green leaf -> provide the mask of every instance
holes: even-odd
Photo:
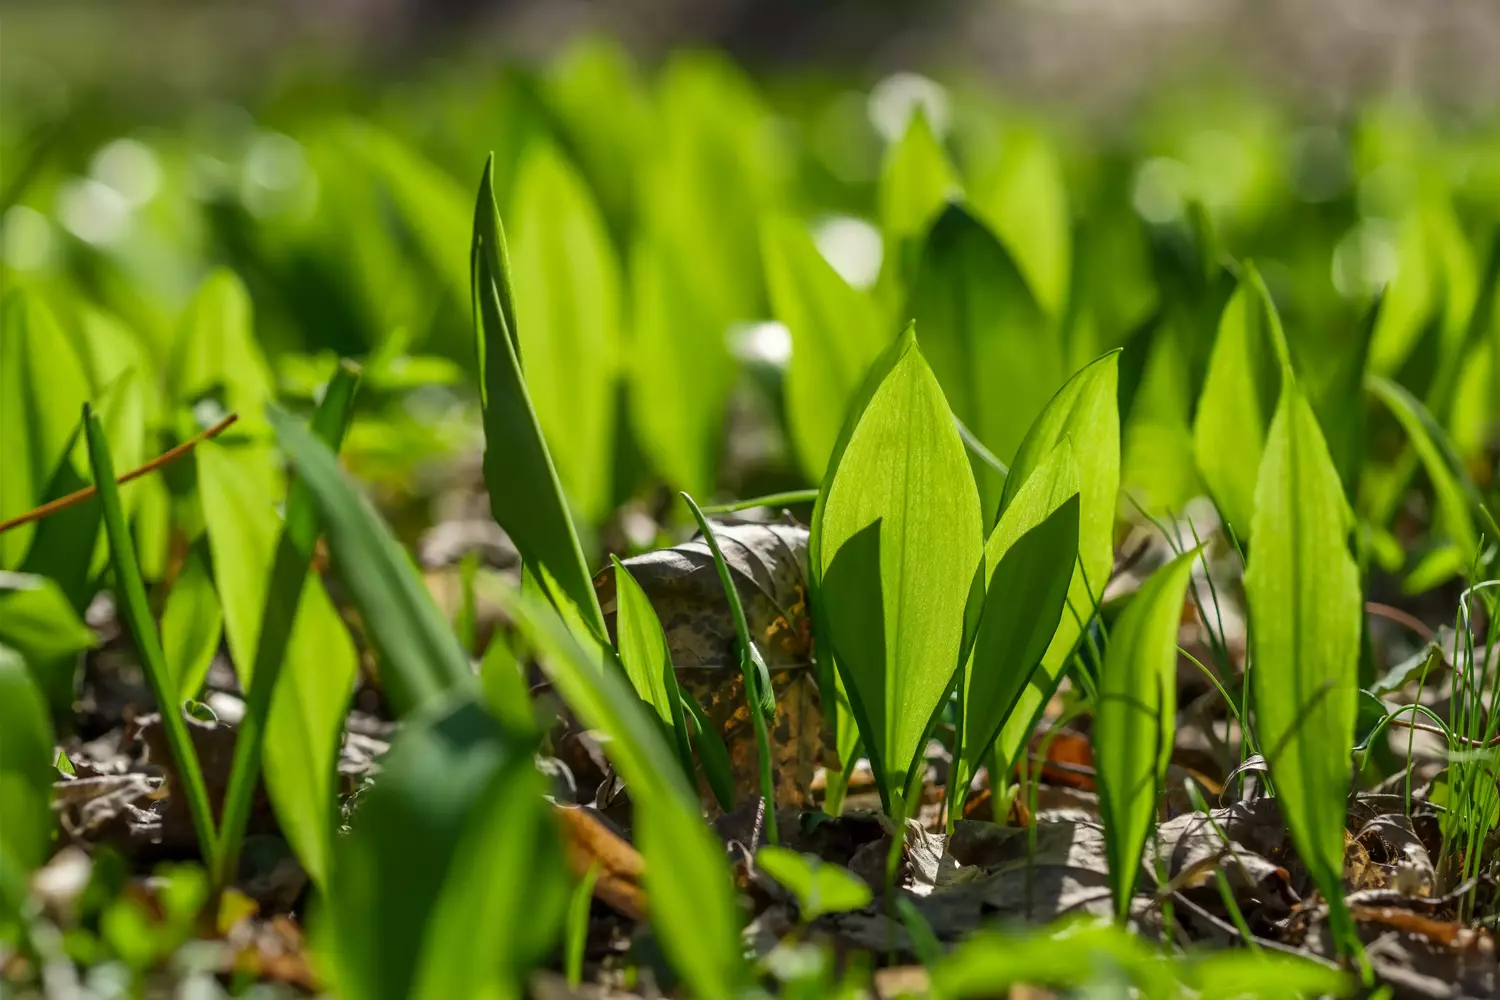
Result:
[[[1117,915],[1122,921],[1128,916],[1145,844],[1156,815],[1158,798],[1172,751],[1176,726],[1177,642],[1187,584],[1200,551],[1193,548],[1153,573],[1135,594],[1113,628],[1100,678],[1093,736],[1094,759],[1097,763],[1101,815],[1105,830],[1110,880]]]
[[[652,137],[651,107],[639,72],[628,50],[615,39],[587,36],[571,44],[548,69],[543,93],[576,155],[605,212],[611,218],[629,218],[636,210],[637,159]],[[600,107],[609,107],[609,114],[599,114]]]
[[[5,471],[0,477],[0,521],[37,507],[73,440],[80,406],[91,395],[84,367],[51,312],[39,296],[22,290],[11,290],[0,306],[0,455],[4,455]],[[0,534],[0,570],[20,567],[37,529],[33,525],[25,525]]]
[[[1380,376],[1370,376],[1366,383],[1370,392],[1388,408],[1406,433],[1432,485],[1437,505],[1438,520],[1458,546],[1465,570],[1472,561],[1479,545],[1479,533],[1474,520],[1479,519],[1489,540],[1500,538],[1500,529],[1447,435],[1426,406],[1400,384]]]
[[[1079,556],[1068,591],[1067,604],[1041,663],[1002,730],[996,745],[1003,762],[1012,763],[1030,736],[1034,723],[1056,686],[1110,577],[1114,562],[1114,526],[1120,479],[1120,422],[1117,392],[1119,351],[1104,354],[1074,375],[1054,396],[1031,427],[1012,464],[1001,505],[1002,515],[1038,466],[1064,438],[1070,439],[1079,476]]]
[[[223,614],[201,551],[196,547],[191,550],[168,595],[161,623],[164,654],[180,701],[197,697],[219,645],[223,626]]]
[[[534,143],[522,159],[512,203],[512,262],[525,381],[544,438],[549,444],[564,492],[587,521],[600,522],[610,512],[616,373],[621,346],[621,272],[601,216],[586,186],[568,162],[547,143]]]
[[[870,375],[876,386],[835,456],[815,530],[823,612],[844,682],[885,801],[892,807],[918,757],[931,717],[950,687],[964,636],[966,603],[982,554],[980,511],[972,474],[947,402],[909,327]]]
[[[1181,978],[1204,1000],[1299,1000],[1303,998],[1348,996],[1354,991],[1355,983],[1345,971],[1293,954],[1283,954],[1237,949],[1225,949],[1189,957]]]
[[[764,223],[761,233],[762,254],[774,316],[791,331],[792,352],[785,378],[787,420],[793,445],[804,473],[812,482],[821,482],[851,402],[869,368],[888,342],[882,319],[869,297],[848,285],[819,252],[805,226],[790,217],[773,217]]]
[[[135,642],[138,656],[160,712],[161,721],[174,762],[179,785],[172,790],[185,798],[202,855],[213,869],[218,852],[212,808],[200,766],[180,709],[172,675],[166,662],[121,504],[107,439],[100,419],[84,404],[83,413],[92,473],[97,488],[109,544],[121,616]]]
[[[262,768],[267,789],[283,829],[303,865],[316,884],[325,885],[332,851],[332,808],[343,719],[358,668],[354,644],[315,573],[303,582],[278,681],[273,691],[265,727]],[[271,498],[223,446],[207,441],[195,449],[199,490],[224,618],[224,633],[244,691],[255,690],[257,654],[282,527]]]
[[[633,687],[643,702],[654,710],[666,732],[670,733],[686,775],[693,775],[694,769],[681,696],[665,635],[658,617],[645,592],[619,559],[611,555],[616,579],[617,611],[616,623],[618,656]]]
[[[1246,264],[1244,274],[1222,314],[1197,410],[1193,431],[1197,465],[1223,516],[1242,539],[1248,537],[1254,506],[1255,482],[1266,434],[1280,389],[1280,370],[1290,359],[1279,316],[1260,275],[1251,264]]]
[[[1300,857],[1332,906],[1336,932],[1347,947],[1353,928],[1342,902],[1345,802],[1351,780],[1350,754],[1356,721],[1362,600],[1357,569],[1346,543],[1351,515],[1317,421],[1290,373],[1284,373],[1282,393],[1260,468],[1252,533],[1255,539],[1244,581],[1251,621],[1252,689],[1257,740],[1268,763],[1281,809]]]
[[[735,793],[732,767],[727,748],[718,729],[702,708],[690,694],[680,689],[686,724],[690,729],[691,739],[696,746],[703,776],[720,807],[727,812],[733,810],[735,803]]]
[[[5,929],[26,900],[29,874],[46,860],[50,852],[54,822],[52,817],[53,739],[46,703],[18,653],[0,644],[0,813],[5,819],[0,825],[0,938],[8,938]]]
[[[1011,253],[1041,308],[1053,319],[1061,316],[1067,301],[1071,264],[1072,221],[1063,169],[1054,145],[1040,129],[1016,125],[1006,128],[998,138],[998,157],[969,184],[973,208],[993,229]]]
[[[565,975],[570,986],[576,988],[582,981],[583,964],[587,942],[590,912],[593,900],[593,891],[602,865],[596,860],[575,887],[569,901],[565,925],[564,960]]]
[[[1069,439],[1064,439],[1030,477],[988,538],[985,549],[986,592],[976,638],[960,682],[960,745],[953,782],[954,812],[960,812],[971,779],[1037,669],[1061,617],[1078,550],[1079,476]]]
[[[825,914],[859,909],[869,904],[873,897],[869,885],[840,866],[823,862],[817,856],[775,846],[760,847],[755,854],[755,865],[796,897],[802,922],[810,922]]]
[[[978,932],[952,951],[931,971],[932,997],[946,999],[991,997],[1006,994],[1011,986],[1019,983],[1070,990],[1108,982],[1112,972],[1137,986],[1144,997],[1173,997],[1180,993],[1173,971],[1140,936],[1123,927],[1096,921],[1075,920],[1018,933],[989,930]]]
[[[202,396],[220,391],[225,410],[239,413],[243,426],[261,426],[264,406],[273,396],[273,381],[254,332],[250,295],[236,274],[220,268],[205,279],[190,302],[173,343],[167,371],[167,382],[172,398],[179,403],[189,403]]]
[[[71,718],[75,683],[80,653],[96,645],[96,636],[85,624],[55,581],[38,575],[0,572],[0,643],[16,652],[27,665],[38,688],[45,698],[55,718],[65,720]]]
[[[483,697],[487,708],[507,729],[518,733],[537,729],[536,713],[530,696],[524,666],[514,650],[508,637],[496,629],[480,663],[480,680]]]
[[[629,786],[636,809],[636,837],[647,864],[645,883],[657,937],[673,965],[696,997],[733,998],[749,977],[739,941],[741,923],[722,843],[702,821],[698,800],[674,759],[660,727],[631,690],[623,673],[598,662],[605,649],[584,647],[553,611],[531,595],[507,589],[498,594],[502,608],[513,619],[560,694],[585,725],[610,737],[605,749]]]
[[[471,259],[475,325],[485,437],[484,474],[494,518],[515,543],[525,563],[544,569],[550,599],[560,607],[567,606],[601,644],[607,642],[607,633],[575,529],[522,372],[521,349],[505,238],[494,196],[491,164],[487,164],[476,203]]]
[[[359,1000],[472,996],[520,997],[528,970],[540,957],[538,944],[550,945],[566,900],[556,831],[546,812],[541,778],[532,764],[532,747],[508,734],[470,695],[451,691],[411,714],[383,763],[380,780],[365,795],[335,858],[325,919],[315,940],[339,995]],[[485,947],[475,947],[475,933],[482,933]]]
[[[334,564],[380,658],[383,682],[390,697],[403,715],[446,691],[474,683],[468,659],[394,536],[363,494],[346,478],[332,452],[296,419],[274,405],[267,411],[281,447],[316,503]]]
[[[927,235],[908,308],[921,333],[923,350],[957,418],[1002,462],[1012,462],[1030,424],[1064,380],[1061,340],[1034,300],[1025,280],[1000,242],[961,205],[950,204]],[[1004,483],[1003,477],[989,465],[975,461],[975,473],[987,528],[997,519]]]
[[[725,340],[730,320],[711,301],[708,290],[690,278],[687,270],[664,240],[647,235],[637,238],[630,258],[630,280],[633,305],[629,403],[633,428],[646,457],[663,478],[676,487],[702,495],[711,493],[715,484],[728,395],[736,369]]]
[[[948,201],[962,193],[958,177],[924,113],[919,108],[911,115],[904,138],[887,149],[881,170],[877,191],[878,215],[889,246],[899,247],[902,241],[916,238],[926,231],[931,221]]]

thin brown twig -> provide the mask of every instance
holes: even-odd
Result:
[[[1437,727],[1430,724],[1418,722],[1406,719],[1398,719],[1393,717],[1389,720],[1389,724],[1403,727],[1442,737],[1446,740],[1450,738],[1449,734]],[[1482,749],[1500,745],[1500,734],[1486,741],[1456,735],[1451,737],[1454,741],[1465,744],[1471,748]]]
[[[1365,612],[1389,620],[1404,626],[1422,637],[1425,641],[1430,642],[1434,639],[1435,634],[1432,629],[1419,619],[1407,612],[1395,607],[1382,603],[1370,601],[1365,603]]]
[[[122,485],[159,469],[188,453],[201,442],[218,436],[238,419],[238,413],[230,413],[216,424],[138,467],[117,477],[117,483]],[[87,500],[96,494],[97,488],[94,484],[30,510],[0,523],[0,534],[20,526],[37,521]]]

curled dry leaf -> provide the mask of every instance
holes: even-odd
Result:
[[[598,864],[598,875],[594,885],[594,895],[625,917],[639,921],[646,918],[646,899],[640,883],[645,869],[644,859],[634,847],[611,829],[590,810],[580,807],[554,806],[553,813],[563,835],[565,861],[575,876],[581,878],[594,866]]]
[[[823,755],[822,712],[813,668],[811,619],[807,601],[807,528],[798,524],[714,521],[714,528],[739,590],[750,632],[770,671],[778,711],[771,734],[775,796],[779,806],[800,806],[808,802],[814,771]],[[709,547],[698,537],[685,543],[624,560],[624,564],[645,592],[662,623],[679,685],[699,704],[720,733],[729,752],[736,798],[759,794],[755,739],[738,662],[734,622]],[[612,641],[615,637],[617,602],[615,575],[612,566],[595,575],[594,584]],[[717,813],[709,796],[704,805]]]

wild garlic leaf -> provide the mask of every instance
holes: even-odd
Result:
[[[921,332],[922,349],[955,414],[1001,462],[1012,462],[1029,426],[1064,380],[1062,340],[1033,298],[1030,289],[1004,246],[964,206],[949,204],[928,232],[907,308]],[[1005,479],[989,465],[975,461],[975,472],[987,529],[997,517]]]
[[[1117,395],[1119,352],[1114,350],[1088,364],[1065,383],[1034,422],[1013,461],[1001,503],[1001,516],[1037,467],[1064,437],[1070,439],[1079,477],[1079,551],[1063,613],[1042,662],[1002,730],[996,745],[1002,761],[1013,762],[1029,737],[1036,718],[1051,695],[1101,596],[1114,565],[1114,522],[1119,493],[1121,459],[1119,403]]]
[[[975,641],[960,682],[961,741],[954,784],[955,809],[960,809],[969,783],[1041,661],[1061,618],[1078,550],[1079,479],[1070,441],[1065,438],[1032,474],[989,537],[984,550],[985,600]]]
[[[1288,347],[1277,311],[1259,274],[1252,264],[1246,264],[1243,276],[1223,312],[1201,392],[1193,430],[1197,465],[1223,516],[1243,540],[1249,535],[1254,505],[1255,482],[1267,432],[1280,390],[1281,369],[1289,362]]]
[[[583,556],[581,547],[524,375],[508,250],[493,191],[492,164],[487,164],[476,201],[471,257],[476,345],[480,364],[480,380],[485,436],[484,473],[493,515],[518,548],[525,563],[544,567],[550,601],[571,607],[567,614],[582,623],[597,642],[607,642],[604,624]]]
[[[517,322],[526,387],[564,492],[582,518],[591,523],[602,521],[611,508],[616,379],[622,334],[620,267],[602,217],[587,187],[571,164],[547,142],[537,142],[523,155],[512,199],[511,265],[516,291]]]
[[[222,635],[223,615],[206,562],[205,554],[200,546],[190,549],[182,568],[169,590],[161,624],[163,648],[180,700],[198,697]]]
[[[839,865],[828,863],[815,855],[800,853],[792,849],[765,845],[755,852],[755,864],[796,898],[802,921],[809,922],[824,914],[860,909],[870,903],[873,894],[868,884]]]
[[[1281,399],[1269,433],[1257,483],[1252,548],[1244,582],[1251,620],[1251,679],[1256,733],[1293,841],[1315,881],[1334,908],[1335,932],[1346,938],[1353,929],[1342,901],[1346,799],[1351,781],[1350,755],[1356,724],[1362,599],[1358,571],[1347,545],[1351,514],[1315,416],[1290,373],[1284,373]]]
[[[1109,860],[1109,875],[1117,915],[1123,919],[1128,914],[1146,841],[1155,822],[1157,802],[1173,747],[1176,728],[1177,642],[1187,584],[1200,551],[1194,548],[1154,572],[1132,598],[1113,629],[1100,678],[1093,734],[1094,759],[1097,763],[1101,811]]]
[[[962,193],[960,181],[924,112],[918,108],[911,114],[904,137],[886,150],[877,188],[878,215],[890,248],[899,248],[902,242],[920,238],[946,202]]]
[[[792,352],[785,378],[787,420],[798,461],[809,480],[820,483],[850,404],[869,368],[890,340],[880,315],[869,296],[849,286],[819,252],[805,226],[791,217],[774,217],[764,222],[761,232],[762,253],[773,314],[791,332]]]
[[[887,805],[895,803],[918,757],[930,721],[954,677],[964,636],[966,607],[982,556],[980,513],[972,473],[947,402],[909,327],[871,373],[876,385],[831,469],[815,531],[822,604],[836,657]]]
[[[656,714],[665,731],[670,734],[680,761],[687,775],[693,775],[694,769],[682,700],[666,637],[657,614],[645,592],[620,560],[612,556],[615,577],[617,650],[619,658],[636,693]]]
[[[986,221],[1009,250],[1039,305],[1050,318],[1060,318],[1066,305],[1072,260],[1072,220],[1064,171],[1055,145],[1040,128],[1012,122],[990,141],[995,150],[968,185],[973,210]]]
[[[54,824],[52,813],[53,735],[48,708],[19,653],[0,644],[0,812],[6,819],[0,826],[0,920],[0,926],[7,926],[26,901],[30,873],[48,859]]]

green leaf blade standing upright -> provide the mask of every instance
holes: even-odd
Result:
[[[902,811],[898,799],[919,756],[927,729],[956,672],[965,634],[965,611],[983,554],[978,493],[948,404],[909,327],[870,372],[876,386],[836,454],[815,525],[822,605],[838,664],[888,809]]]
[[[522,373],[521,351],[506,242],[494,195],[491,162],[487,163],[477,198],[471,255],[476,345],[479,360],[486,446],[483,465],[493,516],[517,546],[525,563],[531,566],[566,619],[576,623],[602,644],[609,640],[573,522]]]
[[[1345,947],[1358,943],[1342,895],[1346,802],[1351,783],[1351,752],[1355,732],[1362,605],[1358,570],[1346,543],[1351,517],[1340,482],[1315,416],[1289,371],[1283,373],[1283,393],[1269,432],[1257,483],[1252,549],[1244,581],[1251,618],[1251,681],[1256,731],[1293,843],[1331,907],[1335,932]]]

